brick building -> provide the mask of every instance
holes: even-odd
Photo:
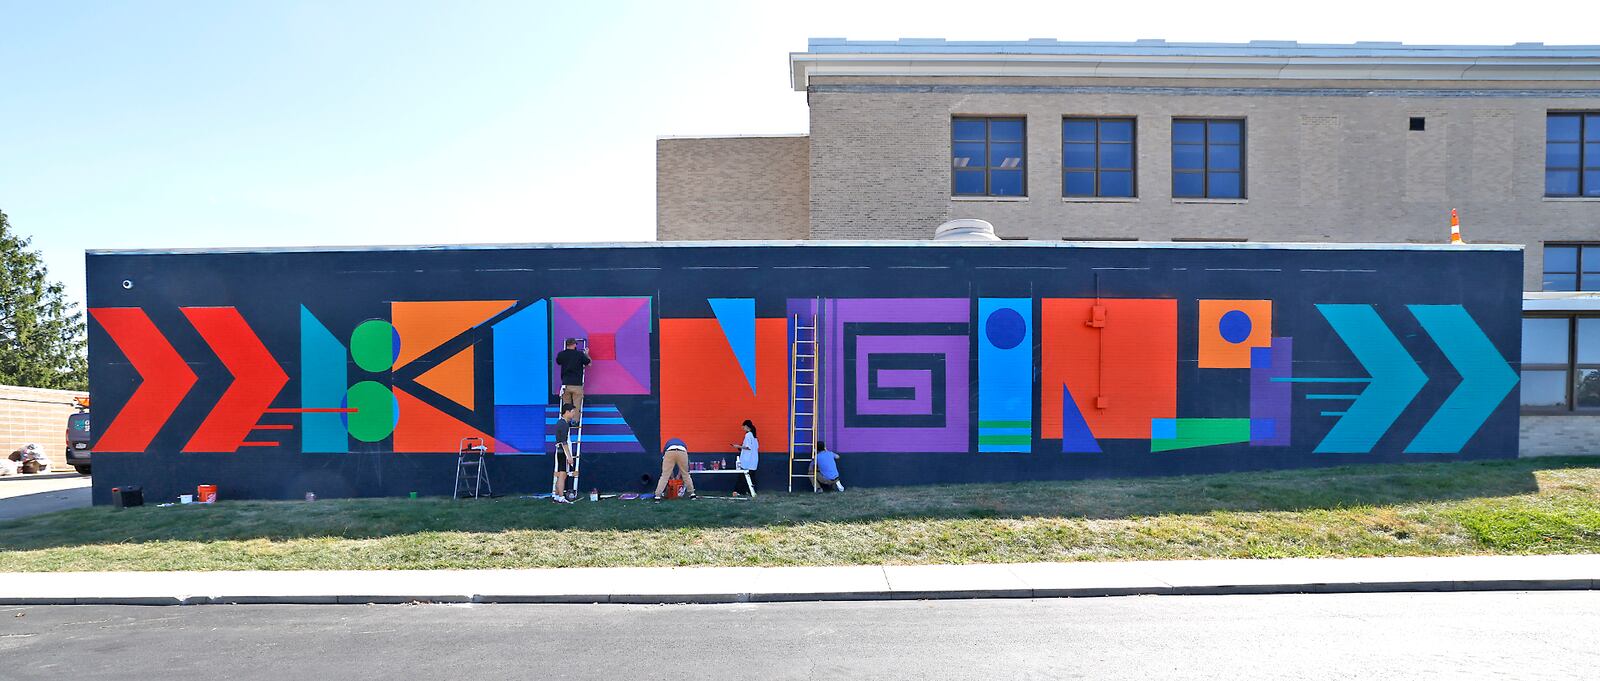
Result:
[[[65,458],[65,438],[68,416],[77,412],[73,398],[88,396],[85,392],[54,390],[14,386],[0,386],[0,456],[4,456],[28,443],[38,443],[48,455],[55,470],[68,469]]]
[[[662,240],[739,239],[920,239],[951,218],[983,218],[1005,239],[1436,243],[1446,239],[1450,210],[1458,209],[1469,241],[1524,245],[1523,454],[1600,453],[1600,325],[1600,46],[1413,46],[1394,43],[1315,45],[1263,40],[1245,44],[1105,43],[813,39],[805,52],[790,54],[791,85],[807,95],[810,135],[798,137],[662,138],[657,145],[657,237]]]

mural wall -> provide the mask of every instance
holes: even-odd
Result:
[[[764,456],[757,486],[780,487],[784,480],[793,406],[815,403],[817,414],[799,419],[843,455],[843,472],[857,485],[1073,478],[1516,456],[1521,255],[1514,249],[1493,247],[1301,248],[1260,245],[828,245],[744,246],[671,244],[600,247],[409,249],[286,252],[96,253],[89,255],[91,389],[95,406],[95,499],[105,502],[113,485],[140,484],[158,498],[210,482],[232,498],[449,493],[459,438],[481,436],[495,449],[492,478],[501,493],[548,491],[560,377],[551,364],[565,337],[586,337],[593,362],[586,381],[584,485],[626,492],[657,470],[662,441],[681,437],[697,455],[730,454],[746,417],[758,424]],[[804,355],[817,339],[816,392],[790,390],[797,323],[818,327],[799,336]]]

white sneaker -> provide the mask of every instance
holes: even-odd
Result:
[[[838,492],[845,492],[845,487],[841,481],[835,481],[835,487]]]
[[[568,504],[573,503],[567,499],[563,496],[553,496],[553,502],[561,504]]]

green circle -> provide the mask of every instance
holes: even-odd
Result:
[[[387,386],[373,381],[362,381],[350,387],[347,392],[346,401],[347,407],[356,411],[348,414],[347,429],[351,436],[363,442],[380,442],[391,434],[397,421],[397,409],[395,396]]]
[[[387,321],[379,319],[370,319],[355,327],[351,337],[351,354],[356,364],[362,369],[369,372],[382,372],[391,369],[396,358],[397,337],[393,326]]]

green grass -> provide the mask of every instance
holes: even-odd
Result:
[[[755,501],[707,500],[658,504],[615,500],[566,506],[512,498],[478,501],[378,499],[302,502],[227,502],[210,506],[77,509],[0,525],[0,571],[113,570],[225,570],[510,568],[584,566],[902,564],[1157,559],[1568,553],[1600,551],[1600,460],[1572,458],[1471,463],[1394,465],[1183,477],[928,487],[852,489],[846,494],[764,494]]]

